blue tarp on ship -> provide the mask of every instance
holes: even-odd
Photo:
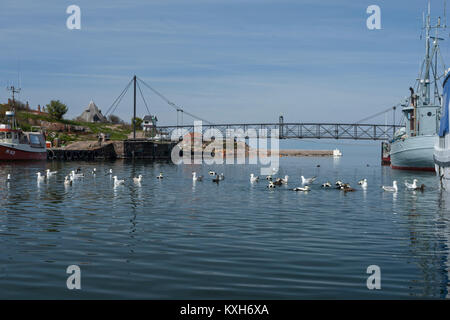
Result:
[[[449,82],[450,73],[448,73],[444,82],[443,87],[444,87],[443,91],[444,97],[444,102],[440,121],[439,134],[442,138],[445,134],[449,133],[449,114],[450,92],[450,80]]]

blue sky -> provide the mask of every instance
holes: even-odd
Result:
[[[105,112],[135,73],[186,110],[216,123],[273,122],[283,113],[286,122],[353,122],[392,106],[409,94],[408,88],[415,80],[424,51],[423,42],[419,39],[426,0],[401,1],[301,0],[152,0],[147,1],[75,0],[28,1],[2,0],[0,4],[0,85],[5,88],[8,82],[16,81],[19,69],[22,91],[20,98],[33,106],[46,104],[52,99],[61,99],[71,109],[65,118],[74,118],[92,99]],[[157,114],[161,124],[176,124],[176,113],[150,91],[143,89],[151,111]],[[373,4],[381,6],[382,30],[369,31],[366,27],[366,8]],[[81,30],[67,30],[66,25],[66,9],[71,3],[81,7]],[[131,119],[133,98],[129,92],[115,113],[127,120]],[[432,1],[432,12],[435,17],[442,14],[442,1]],[[448,58],[450,45],[447,36],[442,48],[444,59]],[[146,113],[143,103],[138,101],[138,116]],[[5,101],[9,93],[1,88],[0,101]],[[384,123],[384,116],[373,122]],[[185,123],[192,121],[185,115]]]

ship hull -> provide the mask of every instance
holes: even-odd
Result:
[[[405,138],[404,140],[400,140],[394,141],[391,145],[390,155],[391,159],[391,166],[393,169],[406,170],[429,171],[435,171],[435,166],[433,157],[434,147],[438,139],[438,135],[424,135],[422,136],[417,136]]]
[[[47,152],[45,148],[34,148],[30,146],[24,145],[26,146],[16,145],[15,146],[4,144],[0,144],[0,161],[5,160],[47,160]]]

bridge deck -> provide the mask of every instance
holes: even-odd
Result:
[[[404,126],[396,125],[363,124],[325,123],[249,123],[247,124],[204,124],[200,126],[189,125],[177,126],[159,126],[158,131],[170,136],[174,135],[183,136],[187,133],[197,132],[203,134],[208,130],[215,129],[217,134],[213,134],[214,137],[219,133],[224,137],[228,137],[227,132],[234,130],[235,132],[239,130],[247,136],[249,131],[255,130],[259,137],[270,136],[273,130],[279,129],[279,139],[290,139],[294,138],[301,139],[307,138],[320,139],[342,139],[365,140],[390,140],[395,131]]]

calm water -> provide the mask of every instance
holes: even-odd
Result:
[[[0,165],[0,177],[12,173],[13,182],[0,184],[0,298],[114,298],[189,299],[234,298],[277,299],[354,298],[361,299],[398,298],[445,298],[448,294],[450,227],[450,199],[440,194],[435,174],[415,174],[379,167],[379,147],[367,152],[367,148],[357,148],[337,161],[330,158],[282,158],[280,175],[290,175],[289,188],[299,186],[300,175],[318,175],[318,182],[308,194],[296,193],[284,187],[268,191],[266,180],[252,186],[249,182],[250,172],[258,173],[258,166],[176,166],[172,164],[118,161],[109,163],[59,162]],[[342,179],[357,187],[356,181],[365,177],[369,180],[369,190],[345,194],[336,190],[322,190],[319,183]],[[82,273],[81,290],[72,292],[66,288],[66,267],[73,264],[79,265]],[[88,173],[95,166],[99,172],[95,178],[90,175],[66,188],[62,182],[65,174],[78,166]],[[366,267],[374,264],[381,267],[381,290],[371,291],[366,288]],[[405,191],[402,182],[415,176],[428,187],[424,193]],[[35,172],[46,169],[58,170],[57,177],[37,185]],[[111,179],[104,174],[111,167],[119,178],[129,179],[123,187],[114,188]],[[391,184],[393,179],[398,180],[401,190],[395,195],[381,191],[380,184]],[[226,179],[218,185],[211,182],[207,172],[211,169],[225,173]],[[193,184],[190,173],[194,170],[206,176],[204,181]],[[134,185],[129,178],[142,174],[144,179],[140,186]],[[161,182],[155,178],[161,170],[166,176]]]

